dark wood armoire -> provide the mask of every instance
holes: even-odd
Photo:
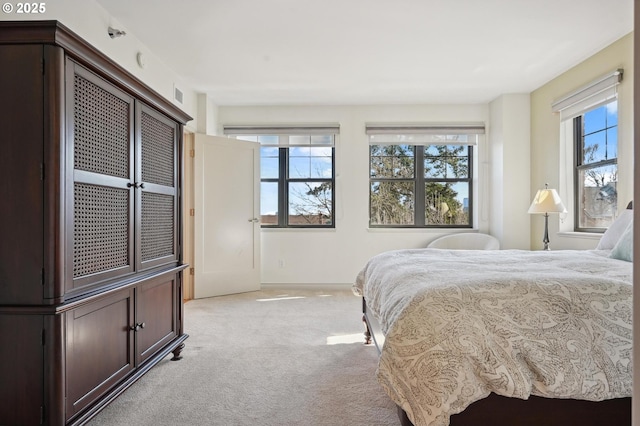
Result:
[[[181,232],[182,126],[191,118],[57,21],[32,21],[28,22],[0,22],[0,260],[0,425],[79,425],[88,420],[156,364],[172,353],[178,360],[187,336],[183,331]]]

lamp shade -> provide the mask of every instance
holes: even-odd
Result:
[[[567,211],[555,189],[550,189],[547,188],[538,190],[530,207],[527,213],[534,214],[557,213],[566,213]]]

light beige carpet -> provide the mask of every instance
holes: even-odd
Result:
[[[185,306],[185,331],[189,334],[182,360],[174,362],[167,357],[89,422],[90,426],[234,425],[279,426],[285,425],[374,426],[399,425],[395,406],[376,382],[377,351],[374,346],[364,346],[361,301],[349,291],[265,291],[190,301]]]

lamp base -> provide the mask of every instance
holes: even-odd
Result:
[[[544,232],[543,243],[544,245],[543,250],[546,251],[550,251],[549,242],[550,242],[548,234],[548,217],[549,217],[548,213],[545,213],[544,218],[545,216],[545,223]]]

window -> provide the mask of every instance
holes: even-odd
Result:
[[[232,135],[240,139],[258,142],[262,145],[260,150],[261,158],[261,227],[284,228],[294,228],[309,227],[330,228],[335,226],[334,215],[335,167],[335,137],[338,132],[338,127],[304,128],[267,128],[225,127],[225,134]]]
[[[601,77],[552,103],[552,111],[560,113],[561,123],[561,157],[568,170],[572,168],[574,173],[560,174],[560,183],[567,193],[573,193],[573,230],[579,232],[604,232],[617,216],[618,148],[618,110],[617,87],[623,77],[623,69],[618,69]],[[568,231],[572,227],[568,223]]]
[[[370,163],[370,227],[473,227],[473,148],[484,129],[483,125],[449,127],[435,126],[377,126],[371,125],[366,127],[369,135]]]
[[[576,215],[575,219],[576,223],[575,229],[579,231],[598,231],[603,232],[615,219],[617,211],[617,155],[618,139],[617,100],[600,106],[574,118],[574,132],[576,159],[576,165],[574,170]]]

